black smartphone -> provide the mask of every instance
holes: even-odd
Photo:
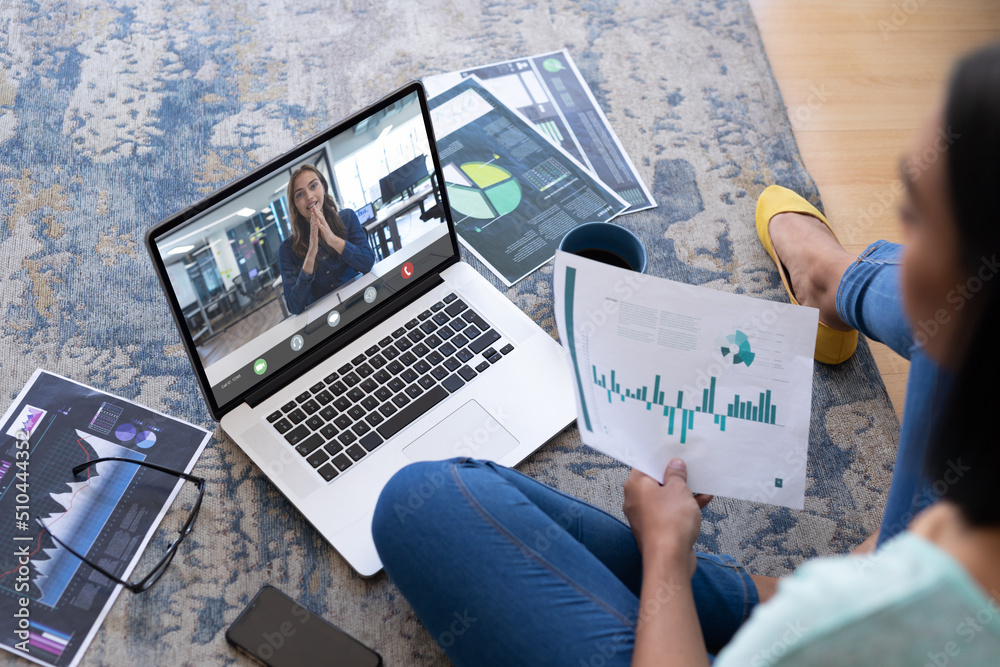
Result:
[[[338,628],[314,614],[274,587],[266,584],[258,593],[226,632],[226,640],[271,667],[382,667],[381,656]]]

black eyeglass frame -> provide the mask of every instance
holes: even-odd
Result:
[[[116,576],[79,553],[54,535],[48,527],[36,516],[36,520],[55,542],[89,566],[117,584],[121,585],[133,593],[141,593],[153,586],[162,576],[171,562],[184,538],[190,533],[201,506],[206,484],[204,478],[149,462],[119,457],[102,457],[77,465],[72,470],[74,478],[87,468],[100,462],[117,461],[135,464],[173,475],[181,479],[197,484],[198,488],[198,495],[190,515],[179,531],[180,536],[168,546],[166,554],[144,578],[134,584]]]

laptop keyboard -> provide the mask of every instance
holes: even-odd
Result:
[[[509,342],[500,346],[501,335],[482,317],[452,293],[295,398],[266,417],[273,427],[326,481],[331,481],[450,395],[501,360],[515,348]]]

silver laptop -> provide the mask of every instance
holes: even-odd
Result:
[[[576,418],[568,367],[560,346],[460,257],[423,86],[415,81],[152,228],[145,240],[209,409],[230,437],[359,573],[370,577],[382,568],[371,535],[372,510],[388,478],[409,462],[467,456],[516,465]],[[326,194],[337,216],[319,213]]]

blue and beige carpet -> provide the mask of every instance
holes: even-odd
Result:
[[[649,273],[721,290],[784,301],[778,276],[756,239],[752,220],[756,196],[774,181],[820,199],[803,166],[747,0],[468,2],[273,0],[265,4],[200,2],[0,2],[0,375],[8,401],[39,366],[217,430],[195,471],[209,478],[207,499],[189,542],[164,579],[147,594],[119,598],[84,659],[84,664],[224,664],[243,660],[225,643],[224,630],[263,583],[274,584],[382,653],[388,665],[441,665],[446,659],[384,574],[368,580],[357,577],[208,417],[141,240],[147,227],[412,78],[562,48],[569,50],[660,204],[659,208],[618,219],[642,237],[650,254]],[[815,369],[807,499],[804,512],[718,498],[707,508],[700,548],[733,554],[757,573],[782,575],[810,556],[848,551],[877,527],[888,488],[899,426],[866,345],[848,364]],[[521,470],[619,515],[625,467],[581,445],[574,428],[533,454]],[[506,294],[554,336],[550,267],[544,267]]]

